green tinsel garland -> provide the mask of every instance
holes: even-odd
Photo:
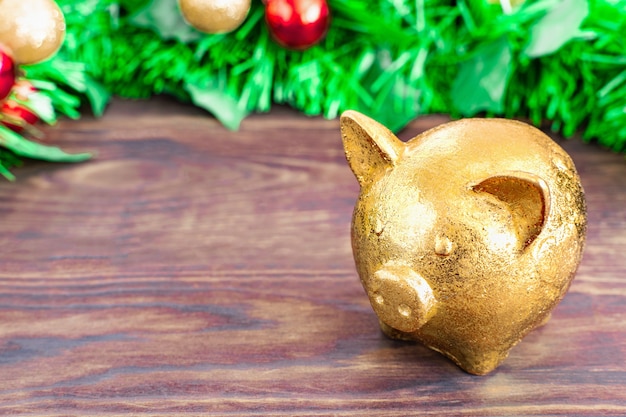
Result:
[[[267,112],[273,103],[286,103],[307,114],[334,118],[347,109],[358,109],[397,131],[419,114],[448,113],[455,117],[476,115],[530,118],[535,123],[550,121],[552,129],[568,136],[579,130],[587,140],[593,139],[618,152],[626,148],[626,0],[529,0],[507,15],[500,5],[483,0],[328,0],[333,22],[323,43],[302,52],[286,50],[273,42],[263,21],[264,7],[260,0],[254,1],[245,23],[233,33],[222,35],[204,35],[187,26],[178,12],[176,0],[82,1],[58,0],[66,16],[68,32],[64,47],[57,59],[85,64],[89,75],[104,85],[106,92],[129,98],[146,98],[162,92],[193,103],[213,113],[226,126],[235,130],[248,112]],[[91,103],[103,103],[104,95]]]

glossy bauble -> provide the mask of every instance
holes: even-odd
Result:
[[[179,0],[179,4],[182,15],[189,24],[200,31],[213,34],[230,32],[239,27],[246,17],[250,8],[250,0]]]
[[[328,5],[326,0],[266,0],[266,13],[265,17],[270,32],[273,37],[278,43],[287,48],[300,50],[308,48],[321,41],[325,36],[329,27],[330,17]]]
[[[21,64],[30,64],[42,61],[52,56],[60,47],[64,39],[66,26],[63,14],[55,2],[51,0],[0,0],[0,41],[11,53],[16,63]]]
[[[0,100],[2,100],[8,96],[12,89],[15,82],[16,75],[16,71],[15,64],[12,58],[0,47]]]

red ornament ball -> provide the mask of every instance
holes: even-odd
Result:
[[[2,100],[8,96],[12,89],[15,82],[16,74],[16,67],[14,62],[12,58],[5,52],[0,48],[0,100]]]
[[[278,43],[287,48],[300,50],[309,48],[323,39],[327,32],[330,20],[329,8],[326,0],[266,0],[266,11],[265,18],[271,34]]]
[[[11,99],[4,102],[0,108],[0,114],[12,117],[12,118],[21,122],[18,124],[12,123],[8,120],[2,121],[5,126],[18,133],[22,132],[25,125],[34,125],[39,120],[38,116],[28,109]]]

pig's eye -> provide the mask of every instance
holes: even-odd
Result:
[[[453,242],[445,235],[440,234],[435,237],[435,253],[440,256],[447,256],[451,254],[454,248]]]

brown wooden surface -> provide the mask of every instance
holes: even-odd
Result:
[[[484,377],[469,376],[443,357],[419,345],[388,340],[378,330],[377,322],[355,273],[349,241],[349,222],[358,187],[343,158],[337,122],[305,117],[285,108],[246,119],[240,132],[230,132],[198,110],[163,100],[136,103],[116,101],[101,120],[65,121],[47,133],[51,141],[73,151],[94,150],[98,158],[82,165],[59,165],[31,162],[17,171],[17,183],[0,182],[0,415],[310,415],[393,416],[626,415],[626,165],[624,157],[576,140],[563,143],[577,165],[587,192],[589,215],[588,246],[576,280],[546,326],[530,334],[495,373]],[[400,135],[403,140],[446,120],[442,116],[419,119]]]

